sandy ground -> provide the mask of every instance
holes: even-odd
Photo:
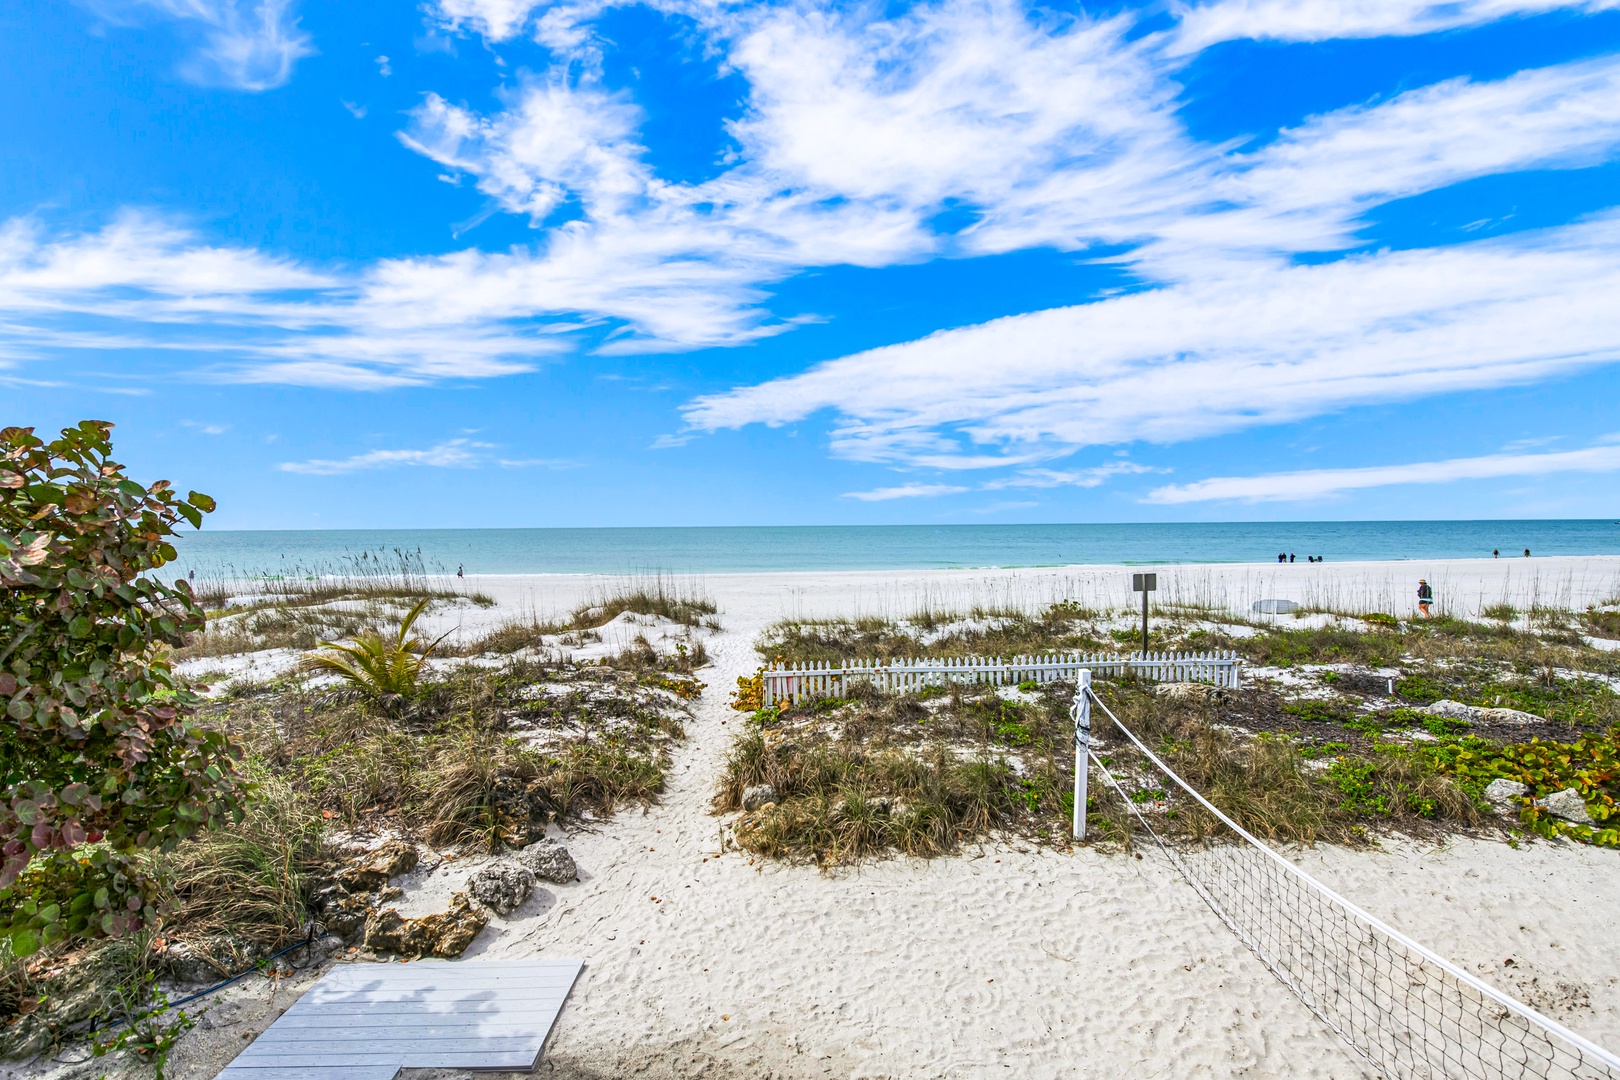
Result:
[[[750,645],[761,627],[784,615],[907,613],[922,599],[938,607],[1023,598],[1130,599],[1118,583],[1127,567],[991,573],[740,575],[708,578],[726,628],[706,641],[714,662],[661,804],[566,834],[583,880],[545,889],[510,918],[492,921],[466,959],[574,954],[587,964],[554,1031],[539,1072],[559,1078],[656,1077],[1364,1077],[1349,1052],[1223,927],[1162,858],[1045,851],[999,842],[939,861],[892,859],[829,874],[720,852],[720,823],[707,804],[739,715],[726,708],[727,687],[758,664]],[[1371,853],[1323,847],[1295,853],[1305,867],[1376,915],[1600,1043],[1620,1047],[1620,854],[1567,844],[1458,841],[1437,849],[1390,840]],[[1429,576],[1443,596],[1524,603],[1534,590],[1563,591],[1562,603],[1579,605],[1613,596],[1620,558],[1543,561],[1159,569],[1162,588],[1222,587],[1234,606],[1263,595],[1307,600],[1307,589],[1377,590]],[[311,976],[278,983],[257,976],[229,994],[173,1054],[171,1076],[209,1078],[288,1004]],[[564,610],[602,585],[591,579],[469,579],[502,602],[478,618]],[[463,859],[406,881],[409,908],[434,908],[477,864]],[[108,1061],[5,1071],[0,1077],[101,1076]]]
[[[1504,601],[1523,611],[1535,606],[1581,609],[1593,603],[1620,600],[1620,556],[1593,556],[1306,564],[1197,564],[1150,566],[1089,566],[1004,570],[940,570],[718,574],[689,579],[719,601],[727,622],[865,614],[905,617],[924,607],[961,612],[974,607],[1010,606],[1029,610],[1064,599],[1100,610],[1136,608],[1140,598],[1129,590],[1131,574],[1148,570],[1158,575],[1156,602],[1195,603],[1247,614],[1253,601],[1278,598],[1343,612],[1391,611],[1403,617],[1415,614],[1417,580],[1425,577],[1434,588],[1437,612],[1472,616],[1486,606]],[[469,576],[464,587],[489,593],[500,605],[483,613],[518,611],[546,616],[562,613],[623,580],[579,575]],[[479,619],[477,611],[464,613],[467,622]]]

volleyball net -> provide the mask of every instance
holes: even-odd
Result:
[[[1090,698],[1165,779],[1211,814],[1232,835],[1196,845],[1167,838],[1088,745],[1089,758],[1150,838],[1222,922],[1376,1073],[1393,1080],[1471,1080],[1489,1078],[1578,1078],[1582,1080],[1620,1080],[1620,1058],[1470,974],[1349,902],[1239,826],[1172,770],[1112,713],[1087,685],[1077,692]]]

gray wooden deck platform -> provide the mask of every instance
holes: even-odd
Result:
[[[450,1068],[516,1071],[534,1069],[546,1038],[584,962],[578,959],[540,959],[519,961],[470,961],[340,965],[323,977],[218,1075],[221,1080],[391,1080],[401,1068]]]

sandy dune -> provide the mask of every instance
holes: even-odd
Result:
[[[719,853],[719,823],[707,803],[740,715],[726,708],[727,687],[758,664],[751,643],[762,626],[785,615],[908,613],[925,601],[938,608],[1073,599],[1096,606],[1129,602],[1124,567],[1049,570],[711,576],[703,585],[720,602],[725,629],[706,642],[715,660],[661,805],[566,835],[584,880],[547,889],[509,919],[496,919],[472,949],[473,956],[580,955],[588,961],[545,1055],[541,1073],[561,1077],[1363,1077],[1351,1054],[1223,927],[1160,855],[1066,854],[998,843],[932,862],[896,858],[830,874]],[[1620,855],[1564,844],[1461,841],[1433,850],[1391,840],[1374,852],[1321,848],[1295,853],[1307,868],[1378,916],[1598,1042],[1620,1047]],[[1615,595],[1620,558],[1377,564],[1159,568],[1164,594],[1246,607],[1251,598],[1323,599],[1407,595],[1422,574],[1457,611],[1495,602],[1583,605]],[[188,1037],[174,1058],[176,1077],[209,1077],[275,1015],[302,982],[276,990],[256,982],[230,994],[221,1022]],[[599,578],[469,578],[500,601],[495,609],[456,608],[466,633],[521,613],[563,612],[604,584]],[[477,865],[468,859],[410,886],[411,903],[430,907]]]

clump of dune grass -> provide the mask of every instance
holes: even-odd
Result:
[[[1360,843],[1374,831],[1433,832],[1440,829],[1473,829],[1482,823],[1479,807],[1462,789],[1398,745],[1374,742],[1358,749],[1341,742],[1321,768],[1308,768],[1301,743],[1291,735],[1265,732],[1247,736],[1219,724],[1213,707],[1166,701],[1129,687],[1107,687],[1105,699],[1126,726],[1158,753],[1168,766],[1241,827],[1263,838],[1294,843]],[[1140,789],[1154,792],[1151,801],[1166,833],[1199,841],[1225,832],[1210,813],[1179,790],[1120,734],[1104,712],[1093,733],[1106,741],[1117,770]]]
[[[599,593],[573,611],[569,628],[576,630],[592,629],[604,625],[626,612],[641,616],[660,617],[687,627],[705,626],[718,630],[718,604],[695,584],[660,576]]]
[[[1059,602],[1033,615],[1010,608],[977,608],[959,613],[924,606],[903,622],[875,616],[840,619],[785,619],[767,628],[756,643],[756,651],[767,660],[832,662],[847,658],[887,659],[927,656],[1011,656],[1106,648],[1106,636],[1093,624],[1102,614],[1075,604]]]
[[[893,850],[920,856],[940,855],[956,849],[963,841],[980,839],[994,826],[1013,817],[1024,805],[1014,793],[1020,787],[1006,759],[984,756],[960,757],[939,741],[917,752],[894,748],[870,753],[846,744],[825,742],[803,747],[767,742],[763,731],[757,729],[743,736],[734,747],[714,806],[720,811],[740,809],[742,791],[755,784],[771,784],[780,801],[743,817],[734,830],[735,841],[744,849],[771,856],[812,859],[829,865]]]
[[[1033,701],[1005,699],[988,688],[959,687],[922,694],[885,695],[866,687],[851,688],[851,696],[756,712],[736,741],[712,802],[717,813],[740,809],[746,789],[768,783],[778,796],[774,805],[742,815],[734,828],[735,841],[745,849],[772,856],[836,864],[888,852],[925,856],[941,855],[1000,830],[1061,843],[1072,804],[1072,736],[1066,720],[1062,686]]]
[[[185,942],[198,954],[210,958],[224,974],[303,935],[308,919],[307,904],[313,876],[330,861],[324,821],[318,811],[286,782],[261,770],[255,778],[254,794],[240,823],[210,831],[171,852],[154,856],[150,873],[161,884],[167,909],[165,936],[172,942]]]
[[[687,654],[694,655],[704,652],[700,641],[689,632],[699,629],[720,630],[715,601],[694,584],[662,576],[623,584],[616,589],[602,591],[561,619],[543,619],[536,615],[511,620],[455,650],[457,656],[508,655],[524,651],[576,649],[602,640],[596,630],[626,613],[651,618],[661,618],[688,628]]]
[[[652,801],[662,789],[670,744],[684,736],[683,708],[663,692],[678,676],[622,670],[605,665],[573,665],[555,659],[514,662],[498,669],[467,667],[418,685],[404,707],[384,713],[319,692],[284,687],[218,703],[213,719],[240,737],[252,758],[284,778],[300,799],[331,822],[349,828],[387,828],[439,844],[472,844],[486,848],[530,837],[546,820],[609,815],[626,803]]]

